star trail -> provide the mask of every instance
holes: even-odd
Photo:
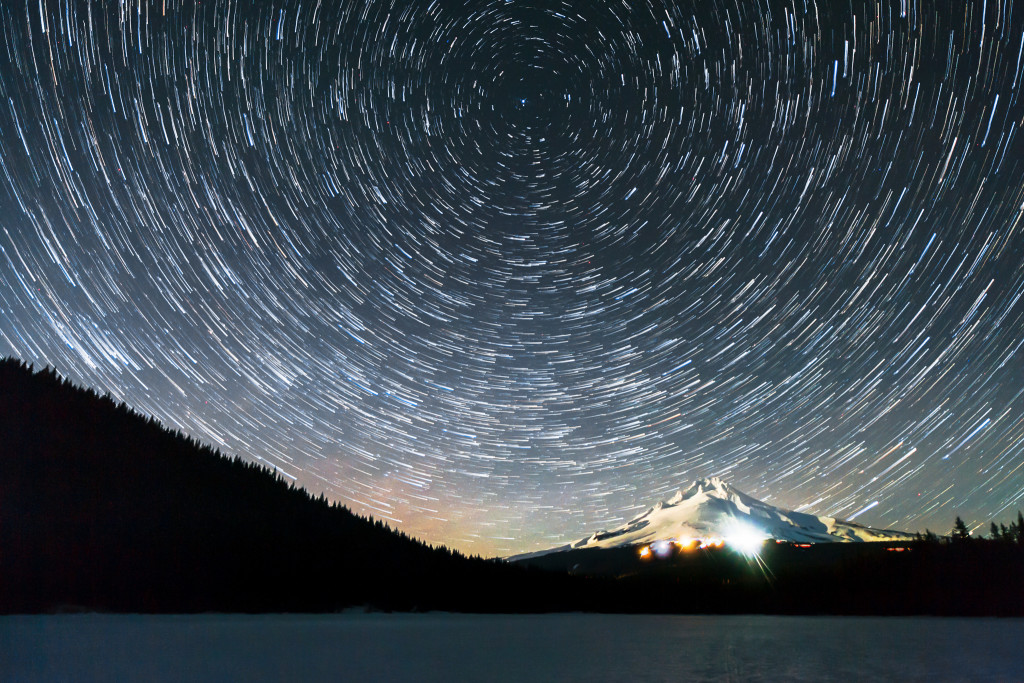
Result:
[[[257,459],[308,488],[430,541],[489,556],[546,547],[622,521],[699,477],[715,475],[766,501],[877,526],[947,532],[956,514],[979,526],[1024,508],[1024,143],[1024,5],[1007,0],[937,3],[707,0],[702,2],[472,0],[458,1],[28,0],[0,5],[0,353],[54,368],[231,454]]]

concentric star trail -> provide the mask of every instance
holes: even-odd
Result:
[[[225,451],[264,461],[309,488],[429,541],[487,555],[534,549],[615,524],[700,476],[720,475],[759,499],[878,526],[946,532],[955,514],[979,526],[1024,508],[1024,110],[1024,5],[1007,0],[938,3],[708,0],[704,2],[346,1],[13,0],[0,7],[0,353],[58,369]]]

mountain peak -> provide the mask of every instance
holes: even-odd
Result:
[[[716,476],[708,478],[702,478],[695,480],[691,487],[702,490],[715,489],[727,489],[731,486],[720,477]]]
[[[713,495],[715,494],[727,496],[735,490],[721,478],[717,477],[703,478],[696,479],[687,489],[677,492],[674,497],[685,499],[697,494],[702,493]]]
[[[689,487],[678,491],[668,500],[663,503],[659,503],[659,509],[666,507],[678,505],[684,501],[700,496],[707,498],[715,498],[723,500],[734,500],[745,505],[756,501],[736,489],[719,476],[707,478],[699,478],[693,481]]]
[[[909,539],[912,535],[897,531],[873,529],[827,517],[778,508],[741,492],[719,477],[697,478],[688,488],[679,491],[667,501],[660,502],[624,525],[612,530],[599,532],[571,544],[571,548],[598,547],[610,548],[666,540],[725,538],[739,528],[749,529],[767,538],[796,542],[843,542],[901,540]]]

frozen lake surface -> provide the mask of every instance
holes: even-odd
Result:
[[[571,614],[524,616],[429,614],[349,614],[333,615],[204,615],[170,616],[110,615],[0,616],[0,681],[372,681],[376,680],[453,681],[1024,681],[1024,619],[858,618],[739,616],[634,616]]]

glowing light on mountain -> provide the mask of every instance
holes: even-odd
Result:
[[[738,523],[730,529],[725,539],[726,544],[731,548],[746,556],[751,557],[758,555],[768,537],[764,532],[750,525],[741,523]]]
[[[664,558],[673,552],[673,544],[669,541],[657,541],[651,546],[655,554],[660,558]]]

